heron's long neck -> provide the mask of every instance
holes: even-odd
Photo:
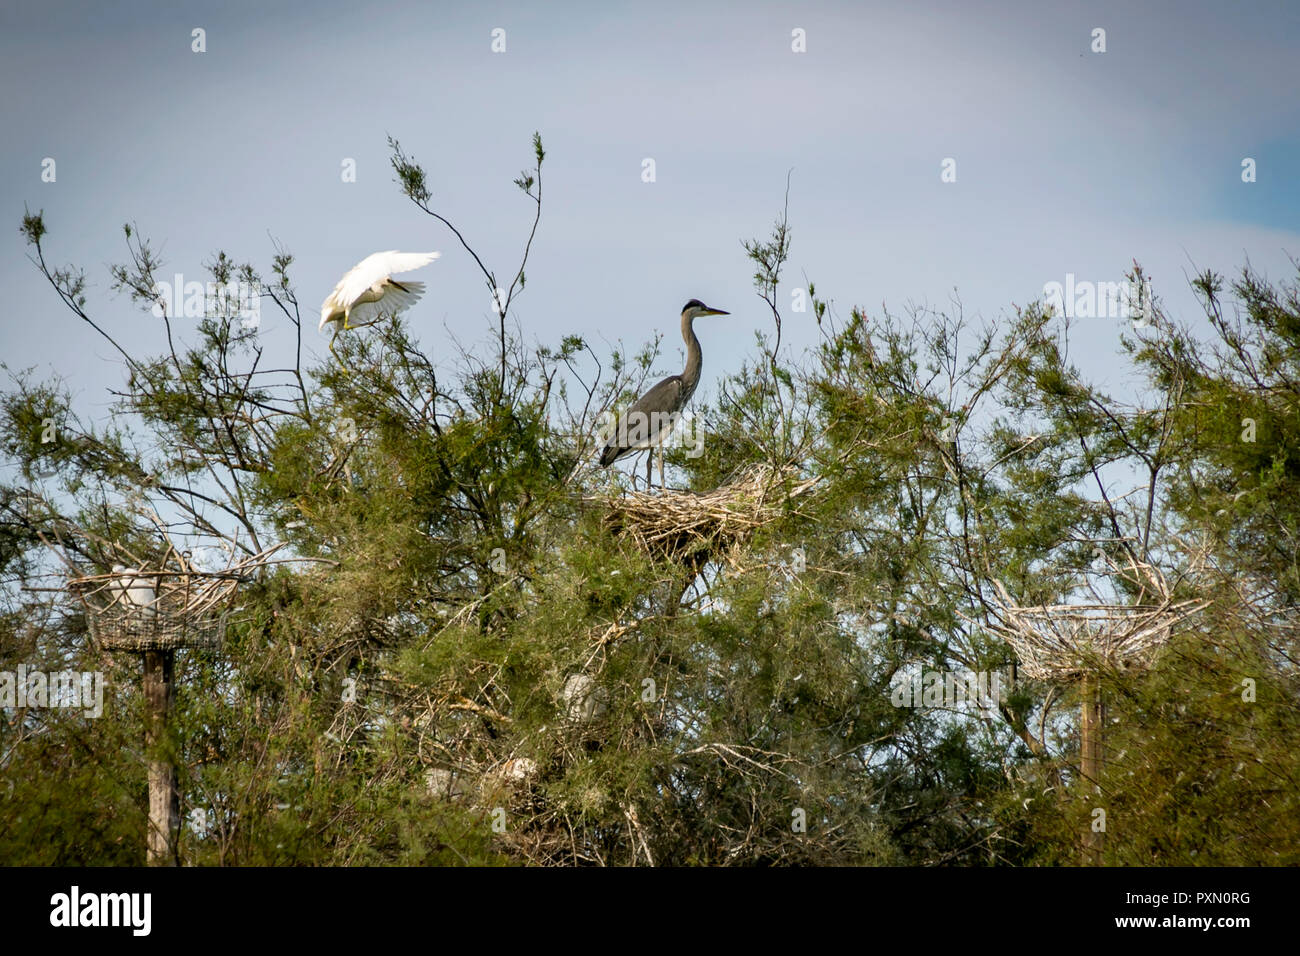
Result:
[[[699,342],[693,330],[693,316],[684,315],[682,319],[681,332],[687,347],[687,360],[682,379],[688,395],[694,391],[701,374],[702,355]]]

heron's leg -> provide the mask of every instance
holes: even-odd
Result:
[[[659,443],[659,464],[660,486],[661,490],[666,490],[664,455],[664,445],[662,436]]]
[[[647,490],[649,490],[653,487],[652,482],[653,448],[648,451],[646,467],[646,482]]]

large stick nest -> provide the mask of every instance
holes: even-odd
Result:
[[[605,526],[612,534],[632,541],[638,549],[656,560],[678,563],[697,571],[712,558],[720,558],[735,566],[738,550],[757,530],[784,513],[787,502],[816,486],[818,478],[795,481],[794,470],[759,464],[744,470],[728,484],[707,492],[665,489],[652,492],[631,492],[618,498],[596,499],[606,504]]]
[[[173,650],[182,647],[217,648],[224,634],[226,615],[234,601],[239,583],[249,577],[278,546],[218,571],[200,571],[190,564],[186,555],[171,551],[160,560],[157,566],[69,578],[67,585],[85,607],[92,641],[105,650],[136,652]]]
[[[1174,601],[1162,576],[1153,566],[1135,563],[1133,569],[1144,581],[1141,601],[1130,605],[1099,602],[1027,606],[1016,604],[1000,581],[992,581],[999,595],[996,604],[1002,620],[991,625],[1013,649],[1029,677],[1063,684],[1106,670],[1147,669],[1181,624],[1208,604],[1199,600]]]

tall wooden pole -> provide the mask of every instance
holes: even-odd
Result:
[[[1100,866],[1104,841],[1104,830],[1097,830],[1092,812],[1095,808],[1093,797],[1100,793],[1100,778],[1103,760],[1103,738],[1105,715],[1098,678],[1084,674],[1080,684],[1080,744],[1081,758],[1080,762],[1081,782],[1088,811],[1083,846],[1083,866]]]
[[[174,650],[152,650],[144,652],[144,673],[143,684],[146,709],[145,745],[148,773],[149,823],[147,846],[147,864],[153,866],[176,865],[176,839],[179,829],[179,796],[176,771],[170,755],[166,753],[166,730],[174,694]]]

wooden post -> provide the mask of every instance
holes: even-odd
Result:
[[[1105,833],[1094,830],[1092,812],[1095,808],[1094,796],[1100,794],[1100,781],[1103,759],[1103,738],[1105,714],[1098,679],[1085,674],[1080,682],[1080,763],[1081,783],[1088,812],[1083,844],[1083,866],[1100,866]]]
[[[179,829],[179,796],[176,771],[169,754],[165,752],[167,723],[174,695],[174,650],[151,650],[144,653],[144,673],[143,684],[146,708],[145,746],[148,774],[149,815],[147,849],[147,864],[153,866],[176,865],[176,839]]]

